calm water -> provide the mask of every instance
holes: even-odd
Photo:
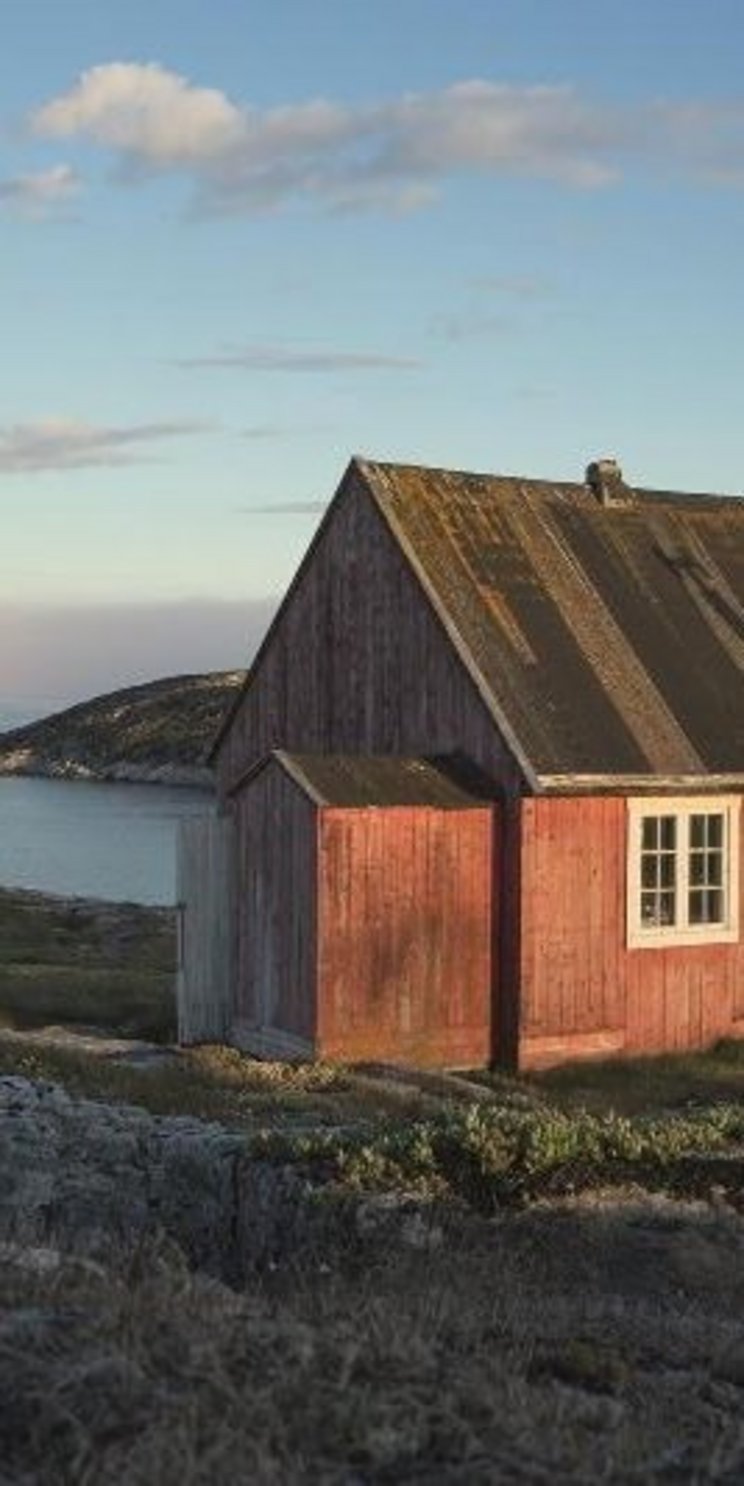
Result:
[[[200,791],[153,786],[101,784],[40,779],[0,778],[0,885],[27,887],[59,893],[147,903],[171,903],[175,901],[175,844],[178,821],[214,809],[214,797]]]

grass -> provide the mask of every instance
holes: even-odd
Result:
[[[37,1040],[32,1033],[5,1039],[0,1031],[0,1075],[17,1074],[33,1079],[61,1084],[74,1096],[139,1105],[157,1115],[185,1115],[217,1122],[249,1134],[268,1127],[276,1131],[288,1127],[366,1127],[395,1118],[420,1118],[436,1107],[413,1087],[403,1092],[383,1079],[373,1082],[349,1069],[324,1065],[294,1065],[257,1062],[230,1048],[213,1046],[184,1049],[154,1067],[144,1067],[46,1040]]]
[[[168,1042],[175,1034],[175,923],[171,911],[144,907],[48,897],[34,893],[0,889],[0,1024],[20,1029],[54,1024],[91,1025],[131,1037]]]
[[[349,1192],[412,1192],[449,1201],[483,1213],[523,1206],[560,1194],[633,1185],[649,1190],[707,1198],[716,1193],[738,1208],[741,1204],[744,1169],[744,1105],[722,1102],[650,1116],[631,1117],[561,1108],[515,1086],[487,1103],[434,1101],[411,1085],[402,1103],[399,1085],[349,1068],[258,1063],[230,1049],[211,1047],[186,1050],[153,1067],[138,1067],[26,1036],[0,1039],[0,1072],[63,1085],[73,1095],[112,1103],[140,1105],[155,1115],[185,1115],[216,1122],[246,1135],[249,1149],[263,1160],[299,1166],[315,1181]]]
[[[400,1246],[368,1250],[363,1264],[341,1252],[311,1253],[237,1293],[187,1271],[172,1248],[149,1244],[108,1269],[45,1251],[5,1253],[0,1278],[3,1327],[0,1355],[0,1446],[4,1479],[42,1486],[205,1486],[228,1481],[374,1486],[487,1486],[496,1481],[690,1482],[741,1479],[744,1462],[741,1428],[742,1348],[736,1308],[742,1301],[741,1235],[728,1217],[631,1206],[532,1214],[491,1225],[451,1222],[431,1252]]]
[[[581,1108],[601,1112],[611,1111],[626,1115],[643,1115],[704,1103],[741,1100],[744,1096],[744,1040],[727,1039],[702,1052],[663,1055],[570,1064],[530,1077],[528,1084],[567,1109]]]
[[[326,1231],[260,1274],[250,1272],[241,1293],[189,1271],[179,1250],[156,1234],[106,1268],[69,1254],[0,1244],[0,1455],[3,1479],[45,1486],[200,1486],[223,1481],[371,1486],[570,1480],[683,1482],[744,1477],[741,1407],[744,1355],[739,1318],[744,1298],[744,1043],[725,1043],[707,1053],[578,1065],[524,1078],[478,1073],[477,1099],[466,1080],[389,1074],[383,1069],[258,1063],[226,1047],[189,1048],[142,1067],[38,1035],[46,1021],[167,1037],[172,1023],[173,926],[167,914],[117,906],[67,903],[0,891],[0,1016],[16,1030],[0,1034],[0,1072],[61,1084],[75,1095],[212,1120],[244,1132],[249,1148],[266,1160],[295,1163],[342,1200],[346,1214],[384,1212],[405,1193],[418,1195],[419,1225]]]

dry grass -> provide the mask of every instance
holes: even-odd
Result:
[[[701,1053],[674,1054],[571,1064],[531,1077],[525,1083],[567,1109],[583,1108],[603,1113],[611,1111],[627,1116],[650,1115],[687,1106],[722,1101],[741,1101],[744,1097],[744,1040],[725,1040]]]
[[[87,1047],[76,1050],[72,1037],[59,1044],[54,1041],[54,1028],[42,1038],[33,1033],[0,1037],[0,1074],[19,1074],[32,1079],[61,1084],[74,1096],[139,1105],[158,1115],[189,1115],[250,1133],[267,1126],[276,1129],[299,1127],[366,1127],[394,1116],[419,1119],[441,1106],[414,1086],[403,1089],[382,1079],[374,1081],[343,1067],[319,1064],[299,1065],[258,1062],[230,1048],[211,1046],[183,1049],[157,1063],[138,1066],[116,1056],[98,1056]]]
[[[544,1210],[487,1224],[450,1221],[433,1249],[310,1254],[238,1294],[188,1273],[172,1252],[149,1247],[112,1272],[45,1254],[5,1256],[0,1282],[4,1316],[0,1338],[0,1452],[3,1481],[37,1486],[205,1486],[225,1482],[377,1486],[419,1483],[470,1486],[496,1482],[688,1482],[741,1480],[744,1466],[741,1414],[744,1356],[735,1310],[743,1301],[741,1226],[731,1215],[627,1200],[622,1204]]]
[[[93,1025],[129,1036],[165,1041],[175,1036],[175,926],[172,912],[131,905],[64,899],[29,892],[0,889],[0,1025],[21,1028],[48,1024]]]

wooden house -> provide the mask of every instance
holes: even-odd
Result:
[[[691,1048],[744,1032],[744,983],[740,807],[744,786],[744,500],[628,488],[615,461],[598,461],[575,485],[352,460],[213,748],[221,812],[221,888],[204,887],[204,849],[194,842],[183,888],[196,956],[186,955],[182,975],[193,1036],[212,1030],[261,1055],[396,1059],[429,1065],[470,1066],[494,1062],[530,1067],[574,1057]]]

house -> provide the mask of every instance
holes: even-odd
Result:
[[[383,464],[356,458],[349,466],[213,747],[221,812],[211,847],[191,841],[192,870],[181,874],[197,965],[186,955],[181,982],[210,1029],[261,1055],[391,1059],[452,1067],[498,1062],[527,1068],[584,1056],[694,1048],[744,1031],[740,802],[744,791],[744,500],[628,488],[615,461],[599,460],[574,484]]]

